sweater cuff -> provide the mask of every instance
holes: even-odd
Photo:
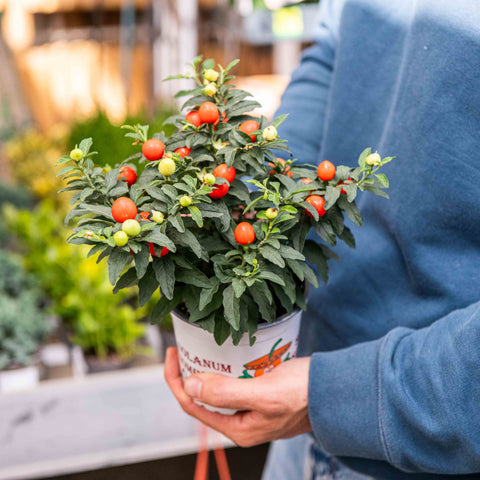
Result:
[[[379,401],[378,362],[382,339],[359,344],[349,348],[335,351],[316,353],[312,356],[310,367],[308,400],[309,416],[314,434],[322,449],[332,455],[358,457],[387,461],[381,438],[378,409]]]

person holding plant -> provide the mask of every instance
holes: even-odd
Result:
[[[374,201],[366,195],[358,200],[366,221],[358,235],[356,253],[338,245],[341,263],[333,265],[329,284],[312,291],[302,326],[300,349],[304,357],[285,362],[267,375],[248,380],[228,378],[212,373],[193,375],[182,384],[175,349],[169,350],[165,367],[165,377],[184,410],[245,447],[282,438],[272,446],[263,479],[397,479],[480,478],[480,416],[478,412],[480,347],[480,210],[478,206],[480,168],[476,157],[480,148],[480,61],[480,10],[475,0],[462,0],[456,3],[432,1],[323,0],[316,44],[307,50],[283,97],[280,112],[291,114],[279,130],[295,156],[305,161],[318,163],[326,158],[349,166],[366,144],[395,153],[398,158],[389,171],[390,201]],[[231,417],[211,412],[196,404],[194,400],[241,411]]]

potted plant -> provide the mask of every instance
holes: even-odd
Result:
[[[36,355],[49,330],[45,315],[40,305],[40,295],[31,278],[25,272],[19,260],[10,253],[0,249],[0,390],[1,394],[8,391],[20,390],[34,387],[39,382],[39,369]]]
[[[58,162],[67,165],[60,172],[69,182],[67,190],[76,191],[73,201],[77,203],[65,219],[81,218],[69,241],[92,245],[91,254],[99,253],[99,260],[107,258],[114,291],[138,284],[140,304],[144,304],[159,287],[162,295],[152,312],[152,321],[157,323],[171,311],[184,377],[196,371],[210,370],[234,376],[253,376],[267,371],[288,358],[295,356],[301,309],[305,309],[306,282],[319,286],[314,267],[326,282],[328,277],[327,260],[337,256],[330,249],[339,239],[354,247],[355,242],[351,231],[344,221],[344,214],[360,227],[362,219],[354,200],[359,189],[385,196],[388,179],[377,170],[391,160],[365,149],[360,156],[357,167],[335,166],[326,160],[318,166],[304,164],[291,158],[286,141],[278,138],[277,129],[286,116],[269,121],[264,116],[256,117],[248,113],[260,106],[247,92],[235,88],[229,71],[237,62],[215,70],[213,61],[195,58],[190,73],[171,78],[189,78],[196,82],[195,88],[177,93],[177,97],[188,96],[181,113],[167,120],[175,125],[177,131],[168,138],[163,134],[148,136],[148,126],[123,126],[137,151],[106,174],[94,165],[91,139],[87,139]],[[319,242],[305,238],[312,229],[319,238]],[[280,159],[277,152],[282,152],[288,159]]]

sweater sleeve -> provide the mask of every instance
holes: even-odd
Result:
[[[419,330],[396,328],[379,340],[364,343],[342,350],[314,354],[311,361],[309,385],[309,414],[314,434],[324,450],[336,456],[359,457],[385,461],[406,472],[427,472],[441,474],[466,474],[480,471],[480,302],[463,309],[456,310],[426,328]]]
[[[288,112],[288,117],[279,129],[279,134],[288,140],[289,147],[295,158],[299,158],[304,162],[315,163],[320,149],[334,62],[334,54],[340,14],[343,4],[343,0],[322,0],[319,15],[319,22],[314,36],[315,44],[303,53],[301,63],[292,75],[291,81],[282,96],[281,104],[275,116]]]

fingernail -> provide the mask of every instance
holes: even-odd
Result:
[[[200,379],[193,377],[189,378],[185,381],[185,383],[184,388],[186,393],[193,398],[200,398],[201,390],[202,386],[202,382]]]

